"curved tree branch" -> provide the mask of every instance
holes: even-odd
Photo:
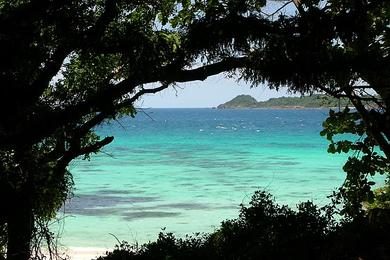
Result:
[[[74,147],[70,147],[70,149],[64,153],[62,157],[57,162],[57,168],[62,169],[66,167],[69,163],[71,161],[79,156],[84,155],[95,152],[102,148],[104,146],[110,143],[114,140],[114,137],[110,136],[108,136],[103,139],[92,144],[81,148],[73,146]]]
[[[348,97],[357,110],[364,121],[368,130],[372,135],[375,140],[378,144],[380,148],[385,154],[388,159],[390,159],[390,145],[378,127],[377,123],[373,122],[368,112],[360,100],[353,91],[349,89],[345,89],[345,92]]]
[[[146,76],[142,79],[134,79],[130,78],[122,81],[114,85],[108,85],[87,99],[78,104],[64,108],[64,109],[51,112],[46,112],[46,114],[41,114],[35,119],[20,127],[20,132],[14,132],[6,136],[0,136],[0,144],[5,146],[23,144],[31,144],[39,142],[43,138],[50,135],[57,129],[62,126],[79,119],[88,114],[104,110],[104,108],[112,106],[112,103],[126,94],[135,90],[137,86],[149,83],[158,82],[165,82],[169,83],[180,82],[184,82],[198,80],[204,80],[208,77],[226,71],[246,66],[249,61],[248,58],[242,57],[237,58],[228,58],[219,62],[199,67],[195,69],[183,70],[168,66],[163,68],[154,74]],[[145,89],[144,92],[140,92],[139,95],[152,91],[156,92],[160,89],[151,90]],[[103,120],[103,113],[100,119],[98,120]]]

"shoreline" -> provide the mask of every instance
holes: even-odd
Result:
[[[85,247],[69,246],[71,247],[67,247],[59,248],[58,251],[59,251],[58,255],[63,258],[71,260],[88,260],[95,259],[100,256],[104,256],[105,255],[107,251],[111,251],[115,248],[109,248],[89,247]]]

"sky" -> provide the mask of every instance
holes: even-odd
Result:
[[[137,107],[148,108],[206,108],[215,107],[232,99],[238,95],[243,94],[250,95],[259,101],[269,100],[269,98],[285,96],[292,96],[287,92],[286,88],[279,89],[279,91],[271,90],[265,85],[251,88],[249,84],[247,84],[243,81],[238,82],[234,79],[224,77],[224,74],[220,74],[215,76],[210,77],[204,81],[197,81],[180,84],[175,88],[171,87],[161,92],[144,96],[140,99],[136,105]]]

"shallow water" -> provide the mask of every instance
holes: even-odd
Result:
[[[276,198],[277,202],[293,206],[301,201],[311,200],[322,205],[328,202],[327,196],[343,182],[344,174],[341,169],[346,155],[331,155],[326,152],[328,142],[319,135],[322,121],[327,117],[328,111],[319,109],[291,110],[227,110],[205,109],[150,109],[140,113],[134,118],[125,118],[97,130],[102,136],[115,135],[114,142],[89,161],[76,160],[69,167],[74,176],[75,186],[75,197],[65,207],[65,217],[60,223],[61,243],[67,246],[100,247],[112,248],[116,241],[111,233],[121,240],[144,242],[155,239],[159,231],[163,228],[179,235],[202,231],[213,231],[223,219],[238,217],[239,203],[248,202],[253,192],[260,189],[270,191]]]

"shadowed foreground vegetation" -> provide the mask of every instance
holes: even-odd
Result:
[[[242,205],[238,219],[223,221],[221,227],[211,234],[197,234],[183,238],[177,238],[171,233],[160,233],[157,240],[143,245],[130,245],[126,242],[122,242],[111,252],[107,252],[105,256],[99,257],[98,260],[133,259],[137,260],[148,259],[168,259],[172,260],[181,259],[333,259],[390,259],[390,238],[388,234],[390,227],[390,217],[389,210],[379,209],[369,211],[359,217],[351,218],[346,217],[341,218],[337,211],[335,206],[318,207],[311,202],[302,203],[297,206],[297,210],[293,210],[287,206],[279,206],[269,193],[257,191],[253,196],[249,206]]]

